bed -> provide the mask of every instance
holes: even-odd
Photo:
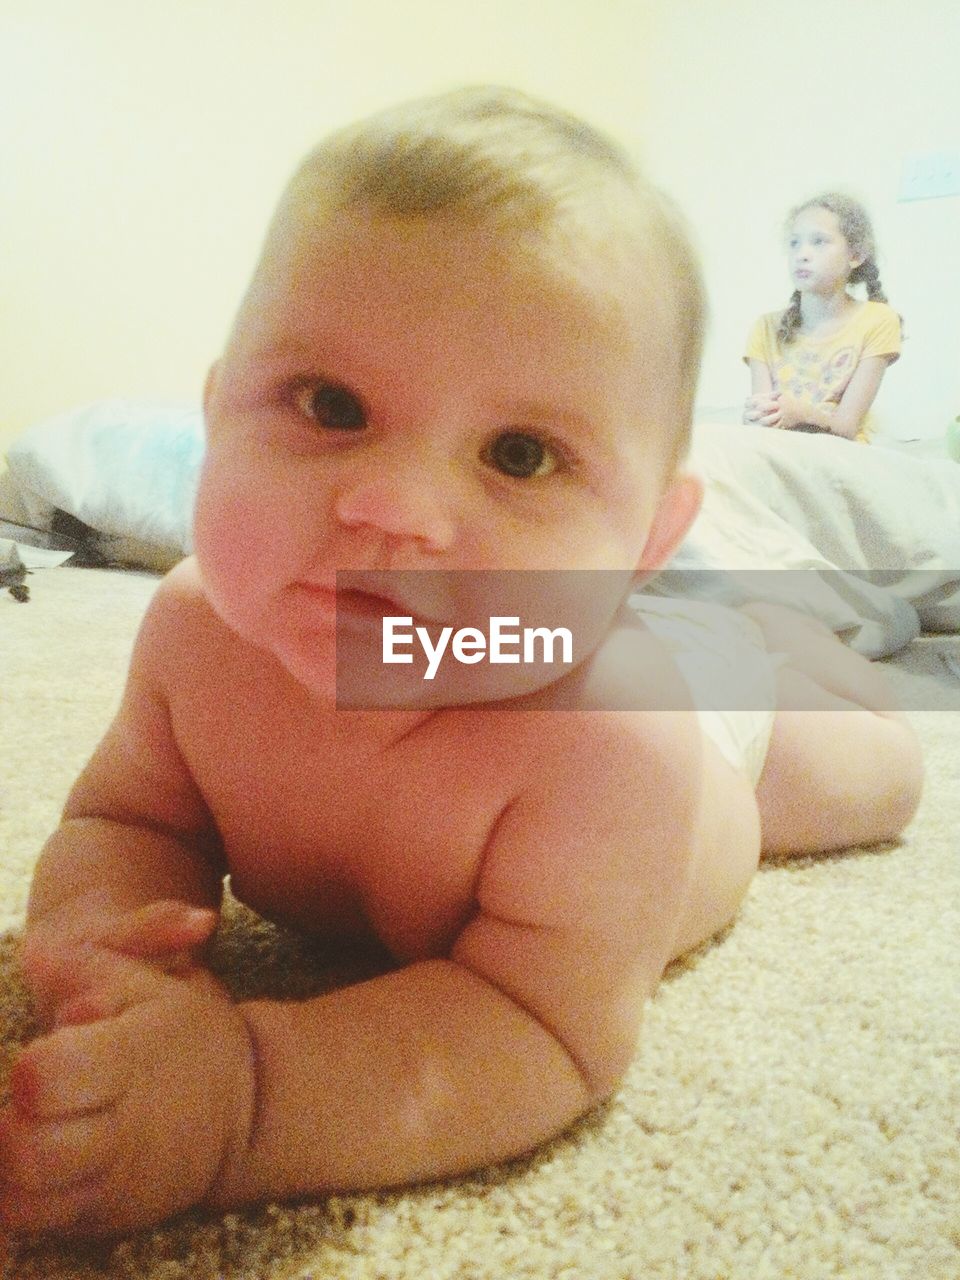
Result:
[[[928,772],[922,807],[901,844],[763,866],[731,931],[672,966],[645,1018],[641,1051],[614,1100],[533,1156],[453,1181],[400,1191],[263,1207],[226,1215],[198,1213],[97,1248],[0,1237],[0,1275],[26,1280],[424,1280],[778,1280],[791,1276],[824,1280],[955,1280],[960,1273],[960,1154],[955,1133],[960,1104],[960,994],[955,950],[960,928],[960,861],[955,817],[960,810],[960,646],[957,593],[960,589],[960,468],[868,450],[828,441],[778,438],[709,426],[698,429],[694,455],[710,485],[705,511],[662,583],[718,598],[758,589],[790,592],[864,651],[880,652],[923,738]],[[32,1023],[16,973],[15,948],[34,859],[72,780],[116,706],[135,629],[159,578],[145,570],[70,567],[33,570],[27,603],[0,592],[3,675],[0,727],[0,1078]],[[174,410],[178,441],[158,477],[154,441],[111,445],[112,481],[73,511],[102,555],[124,561],[127,538],[173,561],[189,546],[188,500],[202,450],[197,413],[187,407]],[[323,954],[234,907],[218,942],[217,964],[237,992],[299,995],[362,975],[366,958]],[[19,486],[18,518],[49,532],[82,466],[75,458],[55,487],[26,489],[23,476],[39,476],[40,460],[20,461],[14,448],[10,464]],[[138,491],[147,488],[152,525],[145,527]],[[141,405],[146,435],[153,412]]]

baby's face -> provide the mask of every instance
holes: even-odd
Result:
[[[319,692],[330,687],[329,648],[337,570],[603,569],[624,571],[624,584],[644,562],[646,539],[666,478],[668,399],[656,378],[657,321],[640,306],[627,318],[608,295],[516,255],[505,258],[487,232],[451,222],[383,220],[352,213],[338,216],[290,244],[274,245],[245,302],[223,359],[212,373],[207,395],[208,447],[197,505],[195,533],[198,558],[212,604],[243,637],[273,652],[296,676]],[[434,619],[453,606],[434,581],[429,598],[413,604]]]

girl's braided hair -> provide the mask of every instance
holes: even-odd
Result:
[[[864,283],[869,301],[886,302],[887,298],[883,290],[876,261],[876,249],[873,230],[868,214],[860,203],[843,193],[827,192],[804,202],[791,210],[786,223],[788,231],[799,214],[808,208],[823,208],[835,214],[841,231],[847,242],[853,255],[862,259],[861,263],[851,271],[848,284]],[[794,339],[801,322],[801,293],[796,289],[781,317],[777,337],[785,345]]]

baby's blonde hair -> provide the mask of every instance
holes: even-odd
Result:
[[[705,298],[699,266],[681,217],[671,201],[641,176],[619,145],[577,117],[513,90],[485,85],[403,103],[333,133],[307,156],[286,190],[269,237],[296,235],[296,227],[354,207],[397,219],[451,218],[480,225],[503,237],[509,251],[544,253],[562,269],[587,275],[601,261],[608,264],[626,292],[638,267],[663,271],[672,285],[673,340],[665,343],[657,376],[676,385],[677,421],[670,462],[673,466],[686,454],[703,341]]]

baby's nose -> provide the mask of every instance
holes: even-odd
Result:
[[[424,471],[412,468],[356,478],[341,489],[334,506],[336,518],[347,528],[366,527],[371,531],[397,541],[414,541],[433,553],[448,549],[453,542],[455,532],[449,497],[439,492],[435,480]]]

